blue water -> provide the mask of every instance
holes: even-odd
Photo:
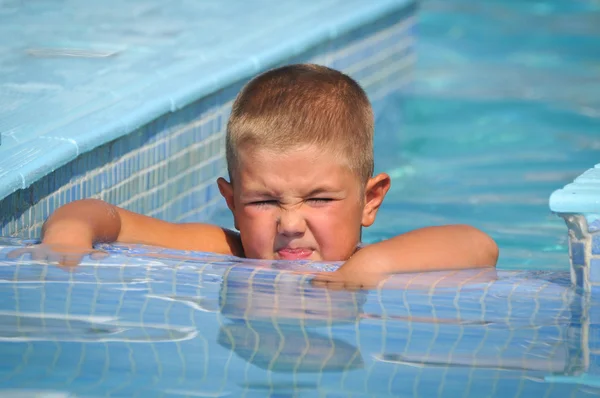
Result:
[[[568,270],[568,242],[564,222],[549,211],[548,200],[552,192],[568,183],[600,159],[600,6],[597,2],[449,1],[423,1],[418,28],[418,63],[415,83],[410,91],[393,94],[373,105],[376,111],[376,171],[392,175],[392,188],[384,202],[375,225],[364,231],[364,241],[375,242],[422,226],[457,223],[472,224],[491,234],[501,247],[500,269],[523,269]],[[215,217],[215,222],[231,227],[230,214],[225,210]]]
[[[396,276],[385,290],[365,292],[330,291],[312,288],[306,279],[287,271],[289,263],[266,264],[198,253],[187,253],[132,246],[106,246],[112,256],[100,262],[87,259],[74,273],[28,260],[9,261],[5,255],[22,242],[0,239],[0,396],[35,396],[38,391],[51,396],[192,397],[582,397],[600,395],[600,358],[588,349],[597,346],[600,305],[570,288],[565,225],[547,210],[548,195],[595,162],[599,151],[600,81],[600,52],[596,51],[600,32],[600,3],[589,2],[425,1],[422,5],[419,28],[419,61],[414,84],[407,90],[373,102],[377,114],[376,167],[393,175],[393,187],[375,226],[365,231],[365,240],[370,243],[420,226],[461,222],[475,225],[494,235],[501,248],[499,279],[473,271]],[[225,211],[213,219],[228,226],[230,218]]]

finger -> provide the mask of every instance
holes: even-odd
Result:
[[[314,287],[323,288],[327,288],[327,281],[322,280],[318,279],[312,279],[310,282],[310,284]]]
[[[90,254],[90,259],[94,260],[95,261],[99,261],[109,257],[110,254],[106,252],[97,250],[99,251],[95,251]]]
[[[47,254],[46,260],[49,264],[54,265],[60,265],[63,255],[57,252],[51,252]]]
[[[70,270],[75,268],[81,261],[82,257],[81,255],[77,255],[70,254],[66,255],[62,255],[59,262],[59,266]]]
[[[323,288],[330,290],[342,290],[344,287],[344,282],[333,278],[333,277],[322,275],[317,276],[319,277],[314,278],[311,282],[312,285],[316,287]]]
[[[335,281],[330,281],[327,285],[327,289],[334,291],[337,291],[346,290],[346,283],[342,281],[337,280]]]
[[[333,278],[330,273],[312,273],[312,277],[310,281],[312,283],[320,283],[325,284],[333,280]]]
[[[349,291],[355,292],[358,291],[363,290],[367,287],[366,286],[360,283],[351,283],[349,284],[345,284],[345,289]]]
[[[318,275],[318,273],[313,272],[315,271],[307,270],[288,270],[290,271],[285,271],[292,274],[302,276],[311,276]]]
[[[22,248],[20,249],[16,249],[8,253],[7,256],[8,259],[15,259],[25,254],[30,254],[31,250],[32,249],[26,248]]]
[[[50,253],[43,249],[39,248],[35,249],[30,249],[31,257],[33,261],[43,261],[47,260],[48,256]]]
[[[313,286],[321,287],[326,288],[330,290],[340,291],[341,290],[356,291],[364,289],[366,287],[360,282],[348,280],[344,280],[339,274],[333,273],[323,273],[316,276],[312,281]]]
[[[338,279],[338,274],[337,274],[333,272],[311,272],[311,274],[313,274],[315,278],[322,280],[333,280]]]

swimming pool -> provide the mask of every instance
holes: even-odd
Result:
[[[600,99],[594,74],[600,59],[592,50],[599,25],[577,10],[599,10],[595,3],[449,2],[423,2],[419,27],[419,63],[412,88],[374,102],[377,115],[376,168],[391,173],[394,185],[376,225],[364,232],[368,242],[423,225],[453,222],[469,222],[493,234],[502,249],[498,282],[477,271],[400,276],[394,279],[396,289],[353,293],[312,289],[303,278],[282,270],[291,264],[267,264],[208,255],[122,246],[106,247],[113,255],[100,263],[88,260],[77,272],[68,273],[24,259],[15,264],[4,257],[20,241],[4,240],[0,243],[0,289],[2,298],[0,317],[0,392],[10,397],[40,391],[57,396],[111,396],[372,397],[511,396],[580,397],[598,395],[597,324],[598,303],[570,288],[565,224],[547,210],[548,194],[597,161]],[[213,216],[215,221],[226,225],[230,222],[225,212]]]

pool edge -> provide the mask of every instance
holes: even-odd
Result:
[[[115,129],[121,136],[105,141],[98,141],[91,150],[66,140],[53,142],[47,153],[56,160],[54,165],[17,170],[12,174],[13,184],[0,177],[0,194],[18,186],[12,193],[0,200],[0,236],[39,237],[42,223],[54,209],[68,202],[83,198],[99,198],[134,211],[173,221],[187,222],[205,220],[219,205],[219,195],[212,181],[225,173],[224,152],[224,129],[233,98],[249,77],[261,70],[247,70],[245,75],[229,75],[228,85],[218,86],[208,94],[194,100],[192,96],[175,106],[172,100],[168,109],[138,128],[122,120],[115,122]],[[376,8],[379,12],[362,19],[364,26],[356,18],[338,31],[334,38],[328,36],[297,53],[282,54],[263,69],[288,63],[313,62],[330,66],[348,73],[364,85],[372,96],[402,86],[407,81],[415,59],[413,48],[413,34],[415,2],[386,2],[396,7]],[[192,77],[184,74],[178,78],[183,82]],[[60,148],[67,154],[61,159]],[[96,115],[95,123],[104,118]]]

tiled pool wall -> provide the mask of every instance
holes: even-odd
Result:
[[[19,368],[4,379],[4,387],[17,388],[37,379],[47,383],[47,374],[60,374],[60,387],[81,395],[146,396],[145,392],[177,388],[242,396],[262,386],[267,390],[303,385],[332,394],[429,397],[446,396],[458,391],[469,397],[470,389],[481,396],[505,397],[510,388],[512,397],[547,396],[560,396],[544,378],[552,375],[575,376],[585,371],[580,344],[582,330],[574,320],[580,319],[579,295],[573,291],[564,275],[502,270],[499,280],[473,283],[480,270],[465,270],[459,278],[453,271],[399,276],[397,282],[412,285],[411,289],[369,292],[319,289],[297,282],[300,276],[208,254],[165,251],[151,253],[125,246],[121,253],[99,262],[85,260],[81,272],[70,273],[23,259],[0,268],[0,278],[13,293],[0,303],[0,316],[5,327],[0,332],[0,338],[15,336],[9,325],[28,327],[17,349],[4,351],[4,368]],[[0,260],[8,248],[0,249]],[[169,259],[168,253],[180,255]]]
[[[207,218],[221,202],[214,180],[225,173],[224,144],[226,122],[235,96],[248,78],[244,78],[237,82],[172,113],[166,114],[127,135],[80,155],[76,159],[44,176],[27,188],[18,190],[0,201],[0,236],[39,238],[43,222],[56,208],[74,200],[85,198],[98,198],[133,211],[175,222],[201,221]],[[334,39],[317,45],[302,54],[280,60],[277,64],[261,66],[263,70],[289,63],[310,62],[326,65],[344,71],[359,81],[373,98],[408,82],[415,57],[413,49],[414,5],[383,17],[377,21]]]

